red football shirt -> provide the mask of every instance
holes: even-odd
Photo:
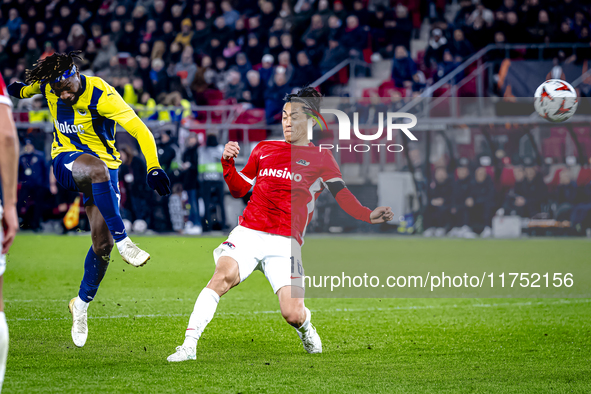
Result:
[[[3,79],[1,75],[0,76],[0,104],[4,104],[8,105],[12,108],[12,101],[11,101],[7,91],[6,86]]]
[[[225,179],[233,196],[240,197],[244,195],[254,186],[251,198],[239,220],[239,225],[256,230],[286,236],[294,236],[301,245],[306,228],[313,215],[316,200],[328,182],[342,180],[341,172],[330,150],[321,151],[311,143],[307,146],[295,146],[283,141],[263,141],[258,144],[252,152],[246,165],[242,171],[237,172],[234,166],[234,160],[222,160]],[[337,193],[337,201],[349,214],[358,219],[370,222],[369,215],[371,211],[361,205],[346,187]]]

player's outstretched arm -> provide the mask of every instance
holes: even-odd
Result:
[[[253,174],[256,175],[256,165],[254,157],[256,157],[254,153],[250,156],[247,164],[241,172],[238,172],[235,167],[234,159],[238,156],[240,149],[238,142],[230,141],[225,146],[221,160],[224,172],[224,179],[230,191],[231,195],[235,198],[240,198],[247,194],[255,182]]]
[[[169,195],[171,192],[171,186],[170,181],[165,171],[161,168],[158,160],[157,149],[154,137],[146,125],[142,121],[137,115],[122,126],[138,141],[140,148],[146,159],[147,167],[147,182],[149,187],[157,192],[161,196]]]
[[[41,94],[41,88],[39,82],[36,82],[31,85],[26,85],[25,83],[16,81],[11,84],[7,87],[8,93],[12,96],[19,99],[32,97],[37,94]]]
[[[0,246],[0,252],[3,254],[7,253],[14,239],[18,229],[17,204],[18,155],[19,149],[18,139],[10,107],[4,104],[0,104],[0,176],[2,183],[4,215],[0,227],[0,231],[5,231],[3,242]]]
[[[118,123],[131,135],[138,141],[141,150],[146,160],[148,172],[147,177],[147,182],[149,187],[158,192],[159,195],[163,196],[171,193],[170,180],[160,166],[158,159],[157,148],[154,137],[151,132],[134,111],[123,99],[115,89],[107,85],[107,94],[103,94],[100,99],[97,107],[99,114]]]
[[[372,211],[368,208],[362,205],[346,186],[342,179],[335,179],[326,183],[329,190],[341,208],[348,214],[356,219],[364,221],[373,224],[377,224],[387,222],[393,219],[393,213],[390,207],[378,207]]]

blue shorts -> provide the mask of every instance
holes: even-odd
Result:
[[[58,183],[68,191],[78,192],[82,193],[82,191],[78,187],[73,177],[72,170],[73,162],[81,155],[86,153],[83,152],[62,152],[53,161],[53,172]],[[120,200],[120,192],[118,186],[118,169],[109,169],[110,180],[119,200]],[[88,201],[92,201],[92,195],[89,196],[83,193],[83,202],[86,205]]]

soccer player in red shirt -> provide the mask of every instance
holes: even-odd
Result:
[[[17,200],[18,169],[19,147],[17,133],[12,115],[12,103],[9,98],[6,87],[0,74],[0,176],[3,194],[4,202],[0,201],[0,392],[4,380],[9,338],[8,327],[6,322],[2,295],[3,281],[3,276],[6,266],[6,256],[18,230],[18,219],[16,206]]]
[[[225,180],[233,197],[238,198],[243,196],[254,186],[251,198],[239,220],[239,224],[213,253],[216,267],[212,278],[198,297],[185,334],[185,340],[167,360],[172,362],[195,360],[197,342],[206,326],[212,319],[221,296],[244,280],[257,268],[264,273],[278,297],[282,315],[288,323],[294,327],[308,353],[322,353],[322,342],[310,320],[311,314],[304,304],[303,270],[301,260],[301,248],[306,227],[313,214],[315,201],[324,188],[328,188],[342,208],[354,218],[376,224],[393,220],[393,214],[390,207],[378,207],[373,211],[361,205],[346,187],[337,164],[329,150],[321,151],[309,141],[307,134],[308,113],[320,110],[321,95],[314,89],[310,87],[286,96],[282,114],[284,141],[263,141],[256,146],[243,170],[239,172],[235,169],[234,158],[238,155],[240,148],[237,142],[226,143],[222,159]]]

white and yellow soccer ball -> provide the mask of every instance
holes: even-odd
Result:
[[[537,113],[546,120],[553,122],[563,122],[573,116],[576,111],[578,104],[578,100],[576,91],[572,85],[565,81],[558,79],[550,79],[541,84],[537,89],[535,93],[535,97],[534,106]]]

